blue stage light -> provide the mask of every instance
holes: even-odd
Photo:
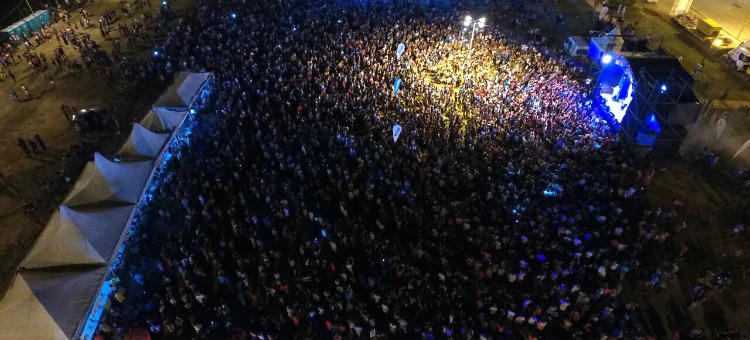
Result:
[[[612,60],[612,55],[608,54],[606,54],[602,56],[601,60],[603,64],[609,64]]]
[[[159,56],[160,52],[158,50],[154,50],[156,51],[153,51],[153,56]]]
[[[235,13],[231,13],[230,16],[232,19],[236,19],[237,18],[237,14]]]
[[[661,93],[663,93],[667,91],[667,86],[668,85],[665,84],[661,85],[660,90]]]
[[[646,132],[651,132],[656,133],[658,134],[661,130],[660,126],[655,116],[656,115],[652,113],[647,119],[646,124]]]

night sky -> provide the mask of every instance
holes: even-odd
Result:
[[[0,0],[0,29],[11,25],[29,14],[29,9],[24,0]],[[55,2],[53,1],[28,0],[34,10],[38,10],[45,9],[48,2],[52,4]],[[21,6],[17,5],[21,4]]]

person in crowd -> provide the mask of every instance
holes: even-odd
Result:
[[[19,103],[20,103],[20,100],[17,93],[13,90],[9,90],[10,97],[14,102]]]
[[[39,148],[42,152],[46,152],[47,150],[46,144],[45,143],[41,136],[37,134],[33,138],[34,142],[35,141]]]
[[[22,138],[18,138],[18,145],[25,154],[30,158],[31,156],[31,152],[28,145],[26,140]]]
[[[28,88],[24,83],[23,85],[22,83],[21,88],[24,92],[26,94],[27,98],[31,98],[30,92]]]

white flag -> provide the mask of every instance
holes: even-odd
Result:
[[[749,140],[747,141],[746,141],[732,158],[733,159],[737,157],[737,156],[748,148],[750,147],[750,140]]]
[[[399,125],[397,124],[393,126],[393,139],[395,143],[398,139],[402,131],[402,127]]]
[[[397,47],[397,57],[400,61],[401,58],[401,56],[405,51],[405,45],[402,43],[400,43]]]
[[[603,20],[606,15],[608,12],[609,8],[605,6],[606,7],[602,7],[599,14],[599,20]]]
[[[717,127],[716,125],[717,133],[717,137],[715,138],[719,139],[723,132],[726,126],[726,121],[724,118],[720,118],[717,122]]]

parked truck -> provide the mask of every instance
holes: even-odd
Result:
[[[737,47],[726,54],[726,57],[731,67],[738,71],[747,71],[750,67],[750,40],[744,42]]]
[[[695,29],[706,37],[717,38],[722,30],[722,26],[712,19],[708,18],[705,18],[698,21]]]
[[[718,39],[722,42],[722,47],[731,44],[732,39],[727,36],[726,33],[722,33],[723,27],[714,20],[709,18],[700,18],[693,14],[682,14],[677,16],[671,17],[671,21],[672,25],[700,41],[712,43]]]

